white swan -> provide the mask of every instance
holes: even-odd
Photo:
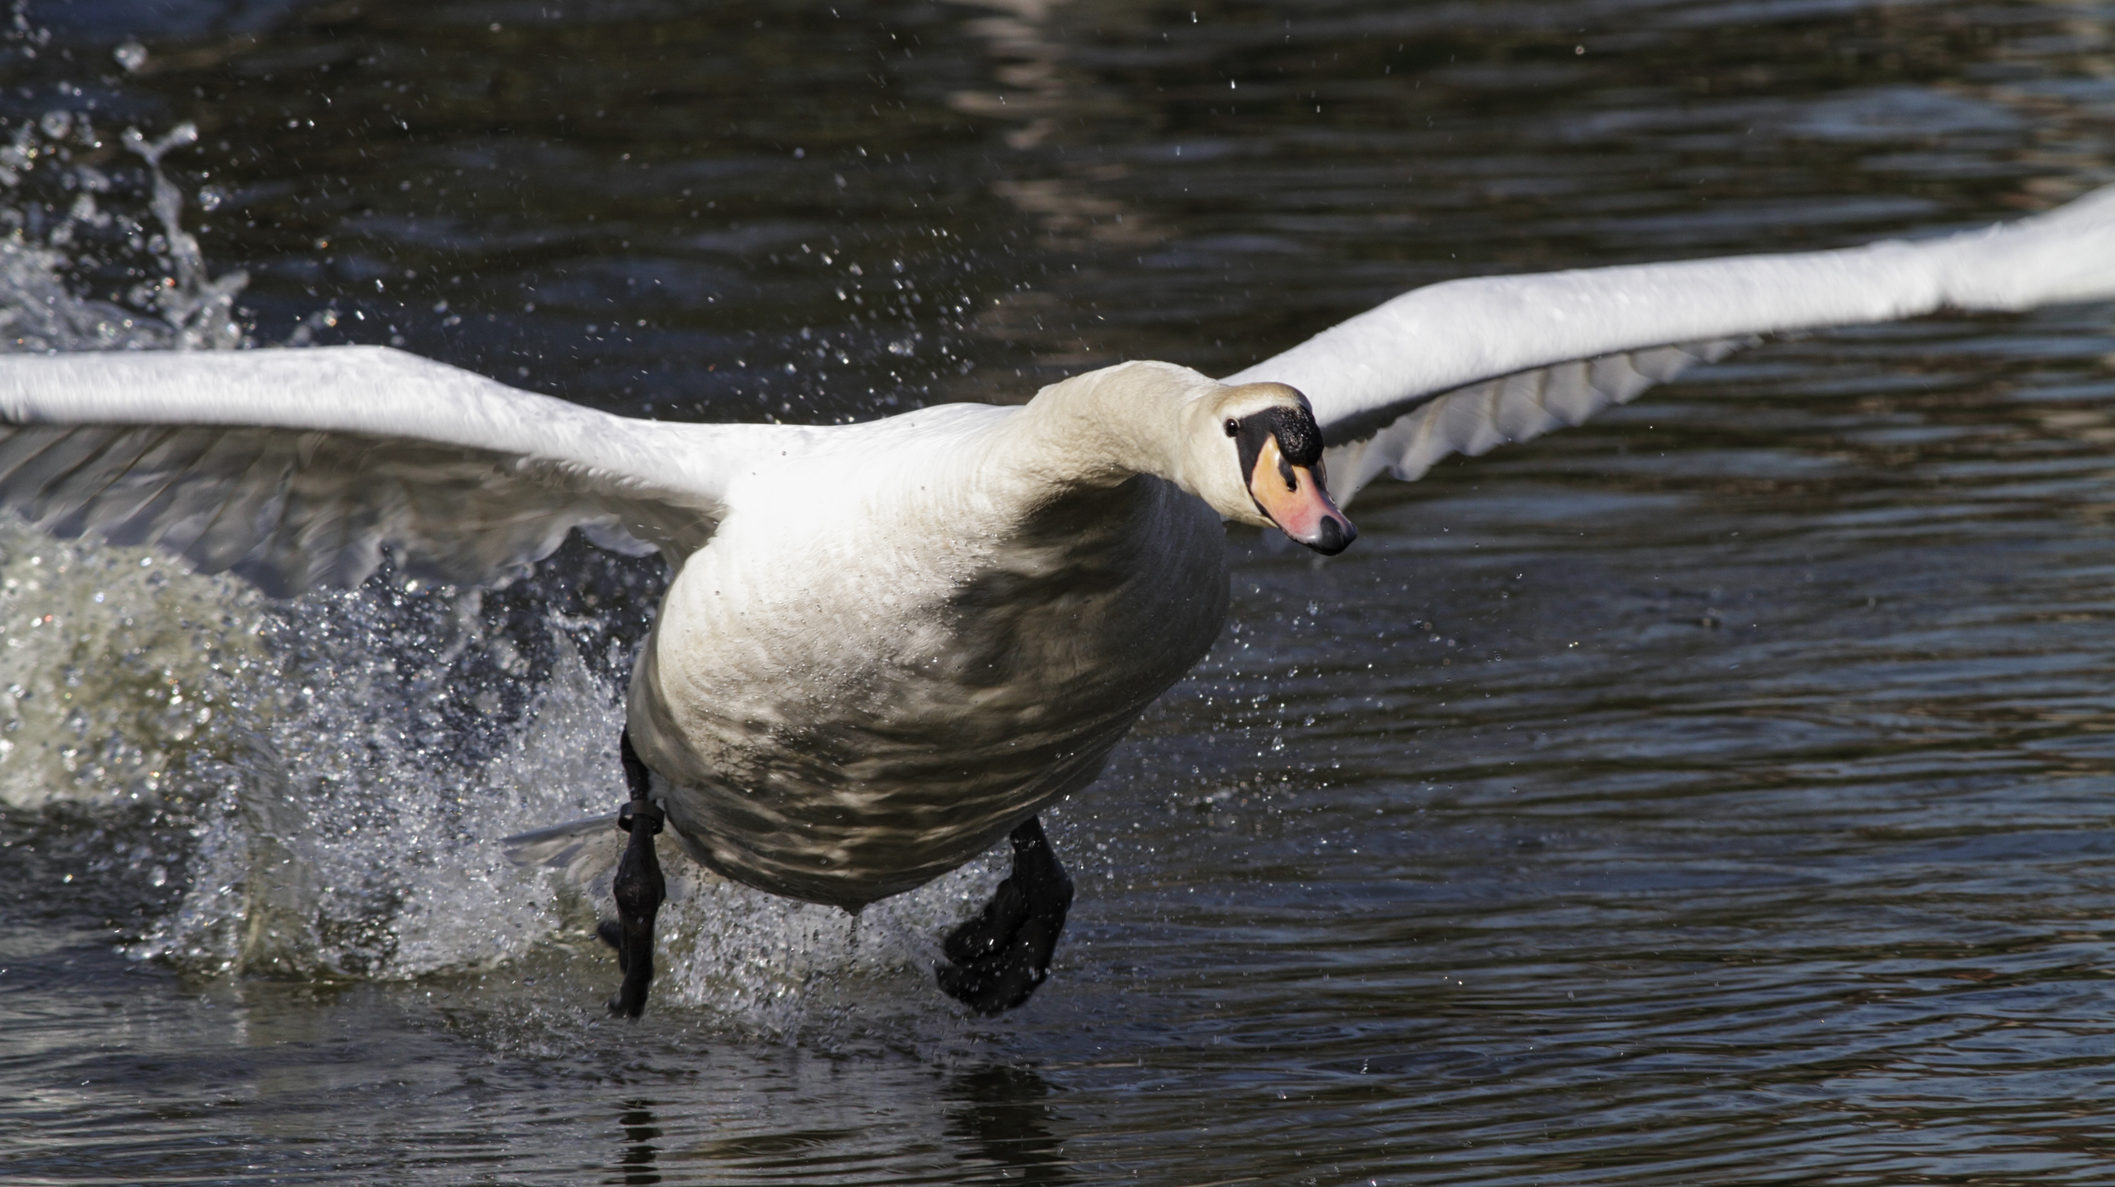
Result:
[[[1381,472],[1412,479],[1449,452],[1475,453],[1573,423],[1762,333],[1908,317],[1947,307],[1988,311],[2115,296],[2115,188],[2048,214],[1980,232],[1845,250],[1450,282],[1410,292],[1221,382],[1167,363],[1129,363],[1062,381],[1019,408],[955,404],[846,427],[664,424],[606,415],[385,348],[0,357],[0,498],[52,532],[161,544],[205,571],[234,570],[276,593],[365,579],[387,544],[407,571],[466,582],[491,580],[547,556],[574,527],[609,547],[661,550],[676,571],[631,679],[623,754],[633,798],[620,820],[631,833],[616,881],[626,985],[611,1007],[636,1016],[645,999],[661,879],[651,840],[666,818],[691,856],[720,873],[783,895],[853,908],[926,882],[1011,834],[1016,865],[990,906],[949,935],[942,986],[982,1011],[1018,1005],[1042,980],[1072,893],[1034,818],[1040,807],[1090,781],[1141,710],[1206,652],[1227,611],[1222,519],[1270,526],[1327,553],[1355,535],[1322,486],[1346,498]]]

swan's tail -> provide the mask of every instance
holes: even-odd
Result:
[[[500,841],[509,859],[522,867],[539,866],[558,870],[564,879],[584,891],[608,884],[622,851],[625,836],[616,825],[617,815],[612,813],[509,836]]]

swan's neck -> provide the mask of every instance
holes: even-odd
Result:
[[[1195,436],[1196,398],[1214,386],[1201,375],[1164,364],[1134,363],[1081,375],[1043,389],[1013,420],[1003,463],[1052,491],[1112,488],[1141,475],[1163,478],[1192,493],[1200,493],[1190,480],[1187,448]]]

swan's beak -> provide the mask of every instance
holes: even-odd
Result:
[[[1319,461],[1314,468],[1292,464],[1283,454],[1274,434],[1265,439],[1249,476],[1248,489],[1256,504],[1289,538],[1324,555],[1337,555],[1356,539],[1357,531],[1331,499],[1324,486]]]

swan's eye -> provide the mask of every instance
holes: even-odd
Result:
[[[1239,434],[1241,426],[1239,420],[1234,418],[1228,418],[1224,423],[1224,430],[1227,436],[1234,437]]]

